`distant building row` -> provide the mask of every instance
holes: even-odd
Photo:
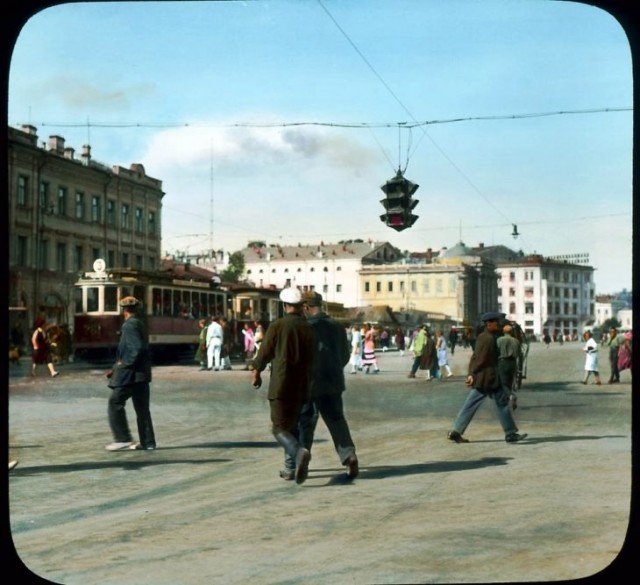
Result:
[[[573,335],[594,324],[596,303],[593,270],[584,254],[576,257],[576,262],[524,254],[502,246],[469,248],[461,242],[449,249],[404,254],[388,242],[349,240],[333,244],[270,246],[256,241],[241,251],[245,261],[244,279],[258,286],[297,286],[322,292],[327,301],[350,307],[384,306],[401,315],[420,310],[459,324],[475,324],[483,312],[498,309],[520,324],[529,333],[538,336],[545,332]],[[22,313],[30,323],[37,314],[45,313],[50,321],[72,323],[73,285],[79,272],[89,270],[96,258],[106,258],[107,266],[151,270],[161,267],[162,182],[146,175],[143,165],[109,167],[91,159],[90,146],[84,146],[79,159],[60,136],[50,136],[48,142],[39,146],[35,127],[25,126],[20,129],[9,128],[8,154],[9,184],[9,306]]]

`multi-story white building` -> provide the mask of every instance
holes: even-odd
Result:
[[[502,311],[510,319],[519,323],[527,334],[539,337],[547,333],[552,336],[559,335],[574,337],[582,336],[584,329],[594,325],[595,297],[595,287],[592,267],[549,260],[537,255],[531,255],[510,261],[506,260],[497,262],[497,269],[500,275],[498,301]]]
[[[360,283],[360,271],[363,267],[394,262],[401,258],[401,252],[387,242],[365,242],[357,240],[333,244],[329,244],[286,246],[270,246],[260,243],[256,243],[241,250],[245,263],[243,278],[257,286],[264,287],[274,286],[278,288],[296,286],[304,290],[311,289],[321,293],[327,302],[339,303],[347,307],[363,306],[363,295]]]
[[[595,325],[599,326],[609,319],[615,318],[619,319],[618,315],[621,310],[626,308],[627,306],[626,302],[611,295],[597,295],[595,301]]]

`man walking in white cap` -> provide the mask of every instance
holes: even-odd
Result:
[[[272,323],[268,328],[257,355],[253,361],[253,386],[258,388],[262,385],[261,373],[271,362],[271,369],[268,394],[273,435],[289,457],[295,462],[294,478],[299,485],[306,480],[311,456],[309,450],[302,446],[295,436],[295,432],[301,408],[310,398],[310,387],[315,349],[314,332],[302,313],[302,295],[298,288],[284,288],[280,294],[286,314]]]

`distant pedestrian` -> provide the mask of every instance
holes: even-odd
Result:
[[[413,354],[413,362],[408,377],[411,378],[416,378],[416,374],[421,364],[426,346],[427,338],[427,325],[423,325],[417,329],[411,347]]]
[[[365,324],[365,331],[363,343],[363,351],[364,353],[362,362],[362,366],[366,374],[370,373],[371,368],[373,367],[373,373],[377,374],[380,370],[377,364],[377,360],[375,350],[375,332],[373,328],[370,324]]]
[[[510,396],[510,402],[513,409],[517,409],[517,403],[515,381],[518,368],[519,357],[521,354],[521,347],[520,342],[516,338],[512,336],[512,325],[506,324],[503,328],[503,335],[497,339],[498,355],[498,371],[501,382],[505,390]]]
[[[587,384],[591,373],[593,373],[597,385],[601,385],[601,379],[599,374],[598,361],[598,346],[596,342],[593,338],[592,332],[588,330],[584,332],[583,337],[585,344],[582,349],[586,354],[584,370],[585,370],[584,377],[582,383]]]
[[[254,331],[249,323],[244,323],[242,331],[243,336],[244,340],[243,344],[244,346],[244,350],[245,360],[250,360],[253,358],[255,351],[255,346]],[[249,369],[248,367],[244,369]]]
[[[112,391],[108,404],[109,423],[113,434],[114,442],[104,447],[109,451],[128,449],[152,450],[156,448],[156,440],[150,410],[150,384],[152,377],[147,333],[142,321],[135,315],[139,302],[134,296],[123,297],[120,303],[124,319],[121,329],[119,342],[116,352],[116,361],[112,369],[107,372],[108,384]],[[133,443],[127,420],[125,405],[131,397],[136,414],[139,443]]]
[[[38,365],[46,365],[50,373],[51,377],[59,376],[59,372],[55,370],[54,365],[52,360],[51,347],[44,328],[46,321],[43,317],[38,317],[35,322],[34,329],[31,339],[32,349],[32,376],[36,376]]]
[[[311,399],[302,408],[298,422],[298,439],[310,453],[319,416],[323,420],[330,434],[341,463],[347,468],[347,478],[354,479],[359,473],[356,451],[344,413],[342,395],[346,388],[344,376],[344,368],[349,361],[350,351],[348,340],[344,328],[322,311],[322,297],[318,292],[310,291],[303,294],[303,310],[313,330],[315,338],[315,355],[311,386]],[[285,466],[281,473],[281,477],[286,480],[295,479],[295,460],[287,453],[285,459]]]
[[[401,357],[403,357],[405,352],[406,344],[406,340],[405,335],[402,329],[399,327],[395,329],[394,340],[397,349]]]
[[[424,327],[425,334],[425,345],[420,363],[420,369],[426,371],[426,380],[428,381],[441,378],[441,371],[439,365],[436,344],[427,326]]]
[[[223,341],[223,330],[218,317],[212,317],[207,330],[207,369],[218,371],[221,369],[221,356]]]
[[[448,351],[447,342],[442,331],[443,330],[436,330],[436,352],[439,369],[442,372],[443,368],[447,375],[447,377],[451,377],[453,375],[450,368],[448,361]]]
[[[449,342],[449,346],[451,350],[451,355],[453,356],[455,352],[455,348],[458,342],[458,333],[456,327],[451,326],[453,327],[450,328],[448,339]]]
[[[353,325],[351,333],[351,341],[350,370],[350,374],[355,374],[362,369],[363,338],[359,328],[355,325]]]
[[[618,361],[620,345],[621,345],[617,330],[615,327],[611,327],[609,331],[608,335],[603,344],[603,346],[609,350],[610,377],[608,381],[609,384],[618,383],[620,382],[620,374],[618,366]]]
[[[484,401],[488,397],[494,400],[499,420],[505,435],[505,442],[514,443],[526,438],[527,434],[519,434],[509,402],[509,394],[504,388],[501,383],[498,371],[498,351],[495,337],[499,328],[499,321],[504,318],[504,313],[490,312],[481,316],[486,328],[477,336],[476,346],[470,359],[466,384],[471,389],[454,422],[452,430],[448,433],[447,438],[455,443],[466,443],[470,442],[463,435],[475,414]]]
[[[632,332],[628,330],[624,335],[622,343],[619,350],[618,359],[618,371],[621,372],[628,369],[630,374],[632,370]]]
[[[302,313],[302,297],[299,289],[292,287],[283,289],[280,294],[280,299],[284,304],[285,315],[269,325],[257,355],[253,361],[253,386],[258,389],[262,383],[261,373],[270,362],[271,366],[268,394],[272,432],[277,441],[295,462],[294,480],[300,485],[307,479],[309,462],[311,458],[310,452],[296,438],[298,420],[302,406],[310,401],[310,388],[316,345],[313,330]]]
[[[381,348],[383,352],[387,352],[389,348],[389,332],[385,329],[383,329],[380,334],[380,340]]]
[[[195,353],[194,359],[200,366],[200,371],[207,370],[207,343],[206,339],[207,327],[206,319],[200,319],[198,323],[199,331],[198,347]]]
[[[232,370],[231,362],[232,344],[233,340],[232,337],[232,328],[229,322],[225,317],[220,317],[220,323],[223,332],[222,339],[221,360],[223,370]]]

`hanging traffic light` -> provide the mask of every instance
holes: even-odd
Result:
[[[385,208],[385,213],[380,216],[381,221],[397,231],[401,231],[412,226],[419,217],[411,213],[418,203],[418,201],[411,198],[420,186],[415,184],[403,177],[402,173],[399,169],[396,176],[385,183],[381,188],[387,197],[381,201]]]

